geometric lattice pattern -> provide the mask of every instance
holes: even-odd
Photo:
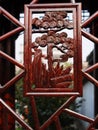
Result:
[[[82,71],[83,75],[90,81],[97,86],[98,86],[98,81],[89,74],[91,72],[97,69],[98,67],[98,63],[97,63],[93,65],[86,69],[87,70]],[[98,38],[89,33],[88,33],[82,29],[81,31],[83,36],[87,38],[97,44],[98,42]],[[82,28],[86,28],[88,25],[96,19],[98,18],[98,11],[94,14],[87,20],[82,24]]]
[[[14,65],[19,67],[19,68],[23,70],[9,81],[2,86],[0,86],[0,108],[1,106],[5,108],[6,112],[9,112],[19,123],[24,125],[24,128],[31,130],[31,128],[22,120],[21,120],[20,116],[15,113],[16,112],[12,110],[14,109],[12,109],[5,103],[1,97],[1,96],[3,93],[20,79],[24,76],[25,70],[25,69],[24,65],[21,64],[13,58],[7,54],[0,50],[0,57],[1,57],[10,62]],[[0,36],[0,42],[1,42],[7,38],[12,36],[24,30],[25,27],[14,17],[4,9],[1,7],[0,8],[0,15],[4,15],[3,16],[17,26],[16,27],[16,28],[10,31],[5,34]],[[6,127],[5,125],[4,129]]]
[[[34,90],[32,93],[31,89],[26,86],[24,86],[24,90],[26,95],[30,96],[32,106],[33,106],[32,110],[34,117],[33,116],[35,123],[35,129],[38,130],[45,130],[51,123],[55,123],[56,127],[56,130],[62,130],[61,125],[59,119],[60,114],[63,112],[65,112],[69,114],[70,115],[85,121],[89,123],[89,128],[88,126],[87,130],[95,130],[95,126],[98,121],[98,116],[94,119],[89,118],[83,115],[73,111],[69,109],[70,104],[80,95],[81,95],[81,90],[79,91],[73,91],[76,92],[71,95],[71,91],[68,91],[69,94],[67,95],[67,90],[61,93],[62,92],[58,91],[57,95],[55,90],[55,93],[50,94],[49,91],[46,91],[45,95],[42,90],[40,91],[39,87],[37,92],[34,96]],[[67,96],[69,95],[69,99],[50,117],[45,123],[40,126],[39,119],[37,115],[36,104],[34,99],[37,94],[41,96]],[[0,56],[4,58],[9,61],[23,70],[20,74],[17,75],[4,85],[5,86],[0,87],[0,95],[8,88],[22,77],[24,77],[24,73],[26,73],[28,77],[30,75],[31,73],[29,69],[30,66],[28,65],[29,63],[25,61],[25,65],[23,65],[19,63],[14,59],[8,55],[1,51],[0,52]],[[19,27],[1,36],[0,37],[0,41],[4,40],[9,37],[24,30],[24,28],[27,32],[28,26],[24,27],[20,22],[5,10],[1,7],[0,8],[0,15],[3,15]],[[34,130],[30,126],[21,119],[19,115],[18,115],[3,101],[1,97],[0,98],[0,105],[4,107],[15,119],[16,120],[27,130]],[[78,65],[76,67],[80,66],[77,71],[84,76],[90,81],[97,86],[98,86],[98,81],[91,76],[90,77],[89,72],[93,71],[98,68],[98,63],[95,64],[90,67],[84,71],[80,70],[81,66],[82,65],[78,64],[78,59],[76,60]],[[96,43],[98,43],[98,38],[97,38],[90,34],[86,32],[81,29],[81,31],[76,29],[76,33],[78,31],[79,39],[77,39],[78,41],[81,37],[81,33],[82,31],[82,35]],[[97,12],[93,15],[86,21],[82,24],[82,27],[85,27],[92,21],[96,18],[98,18],[98,12]],[[76,14],[77,19],[80,20],[82,19],[79,17],[78,17],[79,15],[81,12],[80,4],[69,4],[69,7],[73,8],[77,6],[77,12],[79,13],[78,15]],[[31,53],[30,47],[28,45],[28,49],[29,50],[25,51],[25,55],[29,55],[28,54],[27,52]],[[26,76],[25,83],[26,84],[28,84],[28,80],[31,81],[32,81],[31,76],[30,79],[27,78]],[[36,45],[33,45],[32,43],[32,49],[33,47],[35,51],[36,49]],[[28,40],[26,38],[25,43],[26,46],[28,41]],[[32,29],[31,31],[30,29],[28,34],[31,34]],[[35,10],[36,8],[36,6],[38,5],[34,5]],[[73,27],[74,29],[75,24],[74,22]],[[26,18],[27,16],[27,12],[24,13],[26,13]],[[76,82],[76,80],[80,81],[80,80],[76,79],[75,81]],[[36,86],[33,86],[33,90],[35,87]],[[55,5],[54,9],[56,7],[56,3]],[[46,23],[44,27],[46,28]],[[77,36],[75,32],[75,37]],[[45,46],[45,44],[43,45],[42,43],[42,46]],[[27,58],[25,60],[29,61]],[[39,23],[36,24],[39,26]],[[46,7],[47,8],[48,8],[47,4]],[[60,25],[61,26],[62,26],[61,22]],[[80,26],[78,23],[78,27]],[[73,90],[77,90],[79,89],[75,89]],[[75,12],[75,11],[76,10],[72,11]],[[27,21],[24,22],[27,23]],[[30,57],[31,59],[33,58],[31,57]],[[37,60],[40,61],[40,60],[41,59]],[[35,82],[34,82],[34,83],[38,84]],[[25,10],[27,11],[27,9]],[[34,22],[33,20],[32,22]],[[80,42],[79,40],[78,42]],[[79,49],[78,47],[77,49]],[[26,68],[26,72],[25,70]],[[31,6],[30,7],[31,9]],[[51,50],[51,47],[50,48]],[[77,93],[78,92],[80,93]]]
[[[88,73],[95,71],[94,70],[98,69],[98,63],[95,63],[95,64],[89,67],[85,70],[82,71],[83,76],[85,77],[96,86],[98,87],[98,81]],[[81,28],[82,35],[90,40],[96,44],[98,44],[98,38],[91,34],[86,32],[82,29]],[[98,11],[96,12],[88,19],[83,23],[81,27],[84,28],[85,28],[92,22],[96,19],[98,19]],[[94,129],[95,130],[94,127],[98,122],[98,116],[97,116],[94,121],[90,124],[87,130],[93,130]]]
[[[18,33],[24,30],[24,26],[15,18],[9,13],[4,9],[1,7],[0,8],[0,15],[2,15],[7,19],[8,19],[18,27],[14,29],[9,32],[8,32],[5,34],[1,36],[0,37],[0,42],[1,42],[7,38],[12,36],[13,35]],[[23,72],[16,76],[4,85],[2,87],[0,91],[1,94],[3,92],[13,84],[23,76],[24,71]],[[15,59],[1,51],[0,52],[0,56],[5,59],[12,63],[13,64],[24,70],[24,67],[22,64],[18,63]]]

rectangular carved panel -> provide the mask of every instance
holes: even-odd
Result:
[[[79,4],[37,4],[33,5],[26,5],[25,8],[25,28],[26,26],[25,33],[25,51],[24,62],[26,69],[26,74],[24,80],[25,94],[30,95],[51,95],[56,96],[68,94],[66,95],[81,95],[82,93],[82,87],[81,64],[82,59],[81,56],[81,33],[80,29],[81,17],[81,5]]]

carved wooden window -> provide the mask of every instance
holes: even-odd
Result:
[[[82,66],[81,61],[81,32],[80,28],[81,18],[81,5],[79,4],[66,4],[62,3],[64,4],[50,4],[46,5],[46,4],[25,5],[25,51],[24,62],[26,69],[26,74],[24,80],[25,95],[51,95],[55,96],[64,95],[81,95],[82,93],[82,81],[81,70]],[[70,17],[72,21],[70,21],[68,17]]]

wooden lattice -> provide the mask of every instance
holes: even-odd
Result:
[[[24,96],[29,96],[31,101],[33,116],[35,123],[35,130],[45,130],[51,123],[55,123],[56,127],[56,130],[62,130],[61,125],[59,119],[59,117],[62,112],[66,112],[70,115],[85,121],[89,123],[87,130],[95,130],[95,126],[98,121],[98,117],[92,119],[88,117],[73,111],[69,109],[70,104],[74,101],[77,97],[82,95],[82,75],[98,87],[98,82],[96,79],[89,75],[89,72],[93,71],[98,68],[98,62],[85,70],[82,70],[81,55],[81,34],[96,43],[98,43],[98,39],[89,33],[85,32],[81,27],[84,28],[91,22],[98,17],[98,12],[91,16],[88,20],[83,23],[80,28],[81,22],[81,4],[42,4],[38,4],[32,5],[32,3],[29,5],[25,5],[25,27],[15,18],[0,6],[0,15],[2,15],[18,26],[16,29],[9,32],[1,36],[0,37],[1,42],[7,38],[25,29],[25,35],[24,58],[24,65],[20,64],[13,58],[1,51],[0,52],[0,57],[5,59],[17,66],[23,70],[21,73],[12,78],[12,79],[2,86],[0,86],[0,106],[4,107],[4,109],[8,112],[27,130],[34,130],[30,126],[21,119],[19,115],[17,115],[15,111],[4,102],[1,96],[1,94],[5,92],[7,88],[8,88],[22,77],[24,77]],[[39,120],[36,107],[35,96],[50,96],[48,97],[57,96],[69,96],[68,100],[43,124],[40,126]],[[65,30],[73,30],[72,37],[69,37]],[[68,21],[67,14],[71,12],[72,14],[72,21]],[[54,56],[55,52],[60,52],[60,58]],[[68,64],[70,58],[72,58],[73,64]],[[43,48],[47,48],[45,54],[42,52]],[[65,64],[63,63],[67,62],[64,67],[61,63]],[[42,15],[40,18],[38,14]],[[4,128],[7,126],[5,124]],[[54,50],[56,47],[56,51]]]

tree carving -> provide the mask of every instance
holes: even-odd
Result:
[[[60,64],[67,62],[68,62],[69,58],[73,58],[74,56],[74,39],[70,37],[68,37],[68,34],[64,31],[62,30],[65,28],[69,29],[73,28],[73,24],[69,22],[69,21],[65,19],[67,16],[67,12],[63,11],[57,11],[53,12],[45,12],[45,15],[40,19],[36,18],[32,19],[32,23],[33,31],[35,32],[39,30],[39,33],[42,29],[44,34],[35,38],[31,45],[32,49],[32,57],[33,61],[32,62],[32,84],[34,84],[33,90],[35,86],[35,88],[67,88],[71,85],[74,78],[74,75],[72,71],[72,65],[67,66],[65,67],[62,65]],[[56,58],[55,52],[59,53],[59,57]],[[43,48],[45,48],[46,52],[44,55],[43,51]]]

